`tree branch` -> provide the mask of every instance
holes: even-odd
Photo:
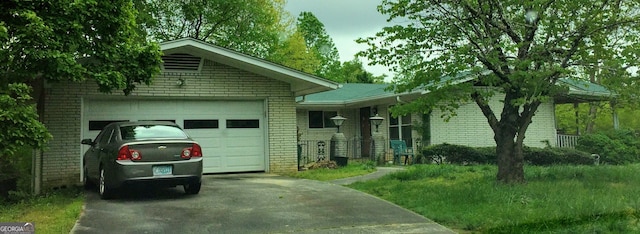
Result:
[[[494,113],[490,107],[484,100],[478,92],[479,91],[475,91],[471,93],[471,97],[476,103],[481,110],[484,115],[487,119],[490,126],[495,133],[499,130],[498,121]]]

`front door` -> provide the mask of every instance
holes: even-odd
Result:
[[[360,125],[362,141],[361,144],[361,156],[364,157],[370,157],[371,153],[371,146],[372,142],[371,135],[371,124],[369,119],[371,116],[371,109],[370,107],[366,107],[364,108],[360,108]]]

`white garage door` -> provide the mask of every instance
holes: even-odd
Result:
[[[242,172],[251,171],[265,171],[266,159],[265,140],[264,101],[234,101],[176,100],[84,100],[83,107],[82,131],[83,139],[88,138],[94,139],[102,128],[109,123],[115,121],[162,120],[172,121],[183,127],[188,134],[201,145],[204,156],[204,173]]]

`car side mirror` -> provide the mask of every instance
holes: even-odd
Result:
[[[91,140],[93,139],[82,139],[81,142],[81,144],[88,145],[92,146],[96,144]]]

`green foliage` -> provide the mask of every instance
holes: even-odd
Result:
[[[484,164],[495,163],[495,148],[492,154],[483,154],[484,152],[474,149],[476,148],[466,146],[458,145],[453,145],[444,143],[446,144],[433,145],[425,147],[421,152],[421,155],[424,155],[427,162],[434,161],[441,163],[449,163],[462,165],[473,164]]]
[[[388,15],[390,23],[396,20],[403,23],[384,28],[373,37],[359,39],[358,42],[367,44],[369,48],[359,54],[378,64],[391,67],[400,74],[395,81],[394,91],[399,93],[419,89],[429,90],[429,95],[424,95],[414,102],[396,107],[398,112],[425,112],[437,108],[453,113],[461,101],[472,100],[478,105],[495,135],[497,148],[512,145],[522,147],[527,128],[541,103],[568,92],[568,88],[555,85],[560,78],[584,79],[590,74],[597,74],[606,78],[601,83],[618,91],[628,93],[637,89],[638,74],[631,73],[627,68],[636,65],[640,51],[640,16],[637,12],[640,1],[577,0],[545,1],[456,1],[450,0],[400,1],[384,0],[378,8],[379,12]],[[504,182],[521,182],[522,162],[514,155],[503,155],[505,162],[498,179]],[[500,106],[490,106],[487,100],[497,92],[505,94]],[[511,152],[506,149],[498,152]]]
[[[362,162],[357,162],[349,161],[347,166],[341,167],[334,169],[323,168],[304,171],[300,171],[292,174],[286,174],[289,176],[296,178],[310,179],[314,180],[325,181],[340,179],[368,174],[376,171],[375,162],[373,161]]]
[[[440,164],[446,163],[462,165],[477,164],[496,164],[496,147],[471,147],[459,145],[443,144],[428,146],[422,149],[421,154],[424,158],[422,162],[427,163],[436,162]],[[524,147],[523,152],[525,162],[530,165],[544,166],[553,165],[590,165],[594,164],[594,160],[589,153],[573,149],[565,148],[554,148],[550,147],[544,148]]]
[[[296,31],[282,43],[278,45],[277,49],[272,53],[268,59],[276,63],[308,73],[314,73],[321,66],[321,62],[316,55],[315,51],[308,48],[305,43],[301,33]]]
[[[317,19],[311,12],[301,12],[297,19],[297,31],[301,33],[308,48],[312,50],[320,62],[320,65],[318,69],[312,73],[322,77],[331,78],[328,76],[332,70],[339,69],[340,65],[339,53],[333,41],[324,28],[324,24]]]
[[[623,166],[528,166],[526,172],[528,184],[504,185],[495,183],[496,166],[488,165],[465,166],[445,165],[416,165],[377,180],[355,183],[348,186],[379,197],[411,210],[454,230],[461,233],[637,233],[640,229],[638,221],[640,214],[640,199],[630,194],[638,194],[640,187],[636,184],[640,177],[640,164]]]
[[[579,129],[581,134],[586,134],[586,124],[590,121],[594,121],[594,132],[605,131],[609,131],[614,129],[613,120],[613,115],[611,107],[609,103],[605,103],[598,107],[594,120],[589,119],[588,111],[589,113],[588,103],[583,103],[578,105],[578,122],[576,125],[576,110],[572,104],[562,104],[556,105],[555,111],[557,122],[557,127],[563,134],[577,134],[577,129]],[[621,128],[640,130],[640,110],[631,106],[616,105],[616,110]]]
[[[5,221],[28,221],[36,224],[37,233],[69,233],[80,216],[83,208],[84,200],[80,188],[69,188],[67,189],[53,191],[37,196],[26,197],[16,202],[4,203],[0,201],[0,206],[3,207],[0,211],[0,220]]]
[[[524,152],[525,161],[531,165],[543,166],[558,165],[594,165],[594,160],[589,153],[569,148],[555,148],[549,147],[545,148],[525,147]]]
[[[31,98],[29,95],[31,91],[30,87],[25,84],[9,84],[6,91],[0,90],[0,124],[0,153],[0,161],[7,162],[5,157],[8,157],[14,154],[20,149],[27,147],[43,148],[45,143],[51,136],[47,131],[45,127],[38,119],[35,105],[31,104]]]
[[[583,151],[593,153],[600,155],[600,162],[608,164],[620,164],[635,163],[640,161],[640,140],[635,132],[630,130],[619,130],[615,131],[610,131],[584,135],[579,138],[576,148]]]
[[[160,41],[168,41],[188,37],[197,39],[261,58],[268,58],[277,44],[284,38],[285,29],[288,25],[283,16],[284,1],[280,0],[217,0],[195,1],[169,0],[136,0],[135,5],[143,16],[140,20],[143,29],[150,37]]]
[[[43,149],[47,140],[51,138],[45,127],[39,120],[35,104],[44,101],[43,91],[45,82],[73,81],[80,82],[88,79],[97,83],[100,91],[109,93],[117,89],[128,95],[140,84],[150,84],[154,75],[159,72],[160,58],[161,53],[158,44],[148,42],[140,35],[136,23],[136,11],[130,0],[98,1],[49,1],[45,0],[27,1],[10,1],[0,1],[0,76],[0,166],[7,168],[17,168],[22,155],[17,153],[18,149],[33,148]]]

